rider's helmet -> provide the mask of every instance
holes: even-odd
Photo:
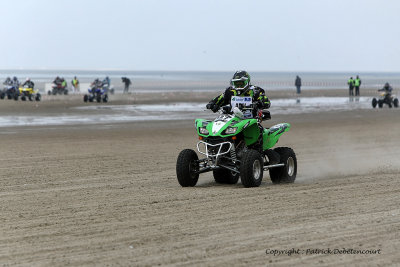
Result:
[[[384,88],[389,88],[390,86],[388,82],[386,82],[384,86]]]
[[[26,79],[27,82],[31,80],[30,79],[28,76]]]
[[[14,75],[13,80],[16,81],[17,79],[16,75],[15,77]]]
[[[242,70],[240,71],[236,71],[231,80],[231,87],[238,91],[239,94],[243,93],[243,92],[249,88],[250,84],[250,76],[246,71]]]

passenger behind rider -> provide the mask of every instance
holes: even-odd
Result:
[[[26,87],[25,86],[29,88],[33,88],[32,89],[34,88],[34,83],[30,80],[32,79],[28,78],[26,80],[22,85],[22,87]]]
[[[270,106],[270,102],[268,98],[265,94],[265,90],[257,86],[251,85],[250,80],[250,75],[244,70],[235,72],[230,82],[231,85],[227,88],[226,88],[225,92],[211,100],[206,106],[207,109],[211,109],[213,112],[217,112],[221,107],[227,105],[231,103],[231,96],[248,96],[252,97],[252,101],[256,104],[259,109],[268,109]]]

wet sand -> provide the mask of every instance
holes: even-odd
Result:
[[[264,123],[265,127],[282,122],[290,122],[293,128],[280,139],[278,146],[292,146],[298,157],[298,178],[293,185],[272,185],[266,172],[260,188],[245,189],[240,183],[232,186],[216,185],[211,174],[202,174],[195,188],[180,188],[175,175],[176,156],[183,148],[195,148],[196,138],[192,120],[114,123],[87,125],[18,127],[1,127],[0,172],[1,225],[0,230],[0,263],[5,266],[22,265],[28,266],[101,265],[146,266],[161,265],[236,265],[241,266],[336,265],[394,265],[400,261],[400,194],[399,176],[400,166],[400,109],[369,110],[360,110],[279,115]],[[83,105],[79,96],[59,97],[37,103],[5,101],[0,103],[0,113],[5,114],[60,114],[77,112],[72,107]],[[293,248],[302,250],[313,249],[329,249],[380,250],[380,254],[371,255],[333,254],[266,255],[266,249],[284,250]],[[162,100],[133,94],[127,98],[115,99],[111,104],[156,103]],[[164,98],[187,102],[190,94],[178,97],[176,93]],[[205,96],[192,95],[191,99],[204,101]]]

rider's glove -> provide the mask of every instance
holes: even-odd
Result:
[[[214,103],[211,102],[207,104],[206,107],[207,109],[211,109],[214,113],[218,111],[219,110],[219,106]]]
[[[214,104],[212,108],[211,109],[214,113],[218,111],[219,110],[219,106],[215,104]]]
[[[211,103],[209,103],[206,105],[206,109],[212,109],[212,107],[216,104],[209,102]]]

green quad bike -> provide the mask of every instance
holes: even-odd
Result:
[[[289,131],[290,127],[289,123],[278,124],[268,129],[264,129],[260,123],[271,118],[269,111],[265,110],[259,110],[252,104],[235,108],[228,105],[221,108],[219,116],[213,121],[202,119],[195,119],[195,126],[200,140],[197,144],[198,153],[205,155],[205,158],[199,159],[197,153],[191,149],[185,149],[181,151],[177,159],[176,170],[178,182],[183,187],[195,186],[201,173],[212,171],[216,182],[222,184],[236,184],[240,176],[243,187],[258,187],[262,183],[264,170],[269,170],[270,178],[274,184],[285,183],[293,183],[297,174],[297,160],[294,151],[287,147],[279,147],[272,149],[276,144],[283,133]]]

